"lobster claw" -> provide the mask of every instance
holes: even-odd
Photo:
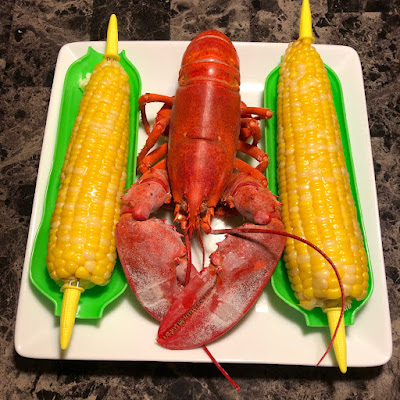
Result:
[[[194,276],[178,298],[172,305],[162,321],[159,328],[157,341],[163,346],[170,349],[187,349],[202,346],[217,338],[234,326],[244,315],[254,303],[270,278],[282,253],[286,238],[279,235],[263,233],[244,233],[239,236],[228,235],[223,241],[218,244],[218,248],[210,257],[210,265]],[[244,224],[248,227],[264,228],[276,231],[283,231],[283,225],[279,219],[273,218],[268,225],[262,225]]]
[[[180,235],[173,226],[165,224],[162,220],[154,218],[143,221],[137,221],[129,212],[122,215],[117,225],[116,236],[119,257],[129,284],[142,306],[158,321],[162,320],[174,301],[180,296],[183,290],[183,284],[187,265],[186,250]],[[192,271],[196,269],[192,265]]]

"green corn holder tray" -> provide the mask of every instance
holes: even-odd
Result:
[[[56,316],[60,316],[63,294],[58,286],[49,276],[46,264],[47,246],[51,217],[55,206],[59,184],[59,178],[70,136],[79,107],[80,101],[83,93],[79,86],[80,81],[86,77],[104,57],[90,46],[87,53],[72,64],[66,73],[61,102],[56,141],[52,167],[43,206],[43,216],[33,246],[30,262],[30,279],[34,286],[46,297],[54,303]],[[127,287],[127,283],[119,260],[118,259],[109,284],[105,286],[96,286],[85,291],[80,299],[77,311],[76,318],[87,319],[101,318],[105,307],[122,294]],[[135,178],[136,151],[137,145],[137,134],[139,121],[137,100],[141,92],[141,79],[139,73],[127,58],[124,51],[119,54],[121,65],[128,74],[131,89],[130,102],[130,128],[129,151],[127,169],[127,182],[126,187],[130,186]]]
[[[373,278],[368,249],[365,238],[365,233],[360,206],[353,164],[343,98],[340,80],[332,69],[325,65],[331,85],[334,103],[339,122],[346,165],[349,175],[352,194],[354,199],[357,211],[357,217],[360,224],[362,234],[367,255],[369,272],[369,283],[367,295],[362,301],[353,300],[349,309],[346,310],[344,316],[345,325],[350,325],[354,324],[355,315],[368,300],[372,294],[373,286]],[[270,162],[267,172],[270,190],[275,194],[279,194],[277,176],[277,118],[276,114],[277,104],[277,89],[279,77],[279,64],[268,76],[265,83],[264,104],[274,112],[274,116],[266,122],[266,138],[265,143]],[[284,261],[281,259],[278,264],[274,273],[271,279],[272,286],[276,294],[287,304],[303,314],[307,325],[311,327],[323,327],[328,326],[328,322],[326,314],[319,307],[309,311],[301,308],[290,283]]]

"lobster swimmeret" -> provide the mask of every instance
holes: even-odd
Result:
[[[142,175],[123,197],[122,215],[116,229],[116,240],[119,257],[130,286],[145,309],[160,322],[157,341],[168,349],[188,349],[202,346],[217,338],[236,324],[254,303],[268,281],[283,251],[286,235],[280,217],[280,204],[267,188],[267,179],[263,174],[268,164],[268,157],[257,145],[262,135],[258,120],[270,118],[273,112],[264,108],[246,106],[240,99],[239,59],[232,43],[225,35],[211,29],[198,35],[189,45],[183,57],[179,78],[179,86],[174,97],[152,94],[140,96],[139,103],[143,122],[148,138],[138,157],[138,166]],[[231,214],[233,208],[248,221],[219,244],[218,248],[210,257],[210,264],[198,272],[191,262],[190,242],[196,232],[201,243],[202,233],[212,233],[210,222],[215,213],[224,217]],[[184,237],[172,226],[159,219],[148,217],[167,203],[174,207],[174,221],[179,222]],[[150,128],[145,112],[146,103],[163,102],[163,106],[157,114],[154,125]],[[259,162],[255,168],[237,157],[237,153],[248,155]],[[168,136],[168,142],[152,150],[157,141],[163,134]]]

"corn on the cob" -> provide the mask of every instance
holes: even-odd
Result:
[[[52,279],[65,281],[80,280],[80,286],[86,288],[91,286],[107,284],[114,267],[116,256],[115,242],[113,233],[120,213],[120,198],[123,194],[126,178],[125,167],[127,160],[129,121],[128,117],[129,105],[129,89],[128,78],[118,61],[105,59],[97,65],[84,92],[67,151],[60,179],[60,185],[55,208],[52,217],[48,248],[47,265]]]
[[[278,86],[278,102],[277,106],[278,126],[278,175],[280,198],[282,202],[282,220],[287,232],[306,238],[325,252],[334,262],[339,271],[342,280],[347,306],[352,298],[360,300],[366,296],[368,284],[368,271],[366,254],[351,192],[348,173],[346,168],[339,127],[328,76],[321,58],[312,45],[313,37],[301,37],[296,41],[290,44],[282,61]],[[284,256],[292,286],[301,306],[308,310],[317,307],[330,308],[341,305],[341,294],[339,284],[334,272],[327,262],[318,254],[303,243],[288,238]]]
[[[107,50],[103,61],[97,64],[84,91],[70,139],[61,173],[59,190],[51,222],[48,245],[47,265],[50,276],[61,285],[64,292],[61,319],[61,347],[65,349],[68,345],[78,302],[82,291],[95,285],[106,285],[109,281],[115,265],[117,255],[114,235],[115,227],[120,215],[120,199],[123,194],[126,180],[126,166],[128,157],[130,92],[129,78],[119,62],[119,58],[116,49],[112,57]],[[116,20],[114,15],[110,22],[116,30]]]

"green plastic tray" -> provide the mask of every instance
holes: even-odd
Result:
[[[54,303],[56,316],[61,316],[62,294],[60,288],[49,276],[46,264],[47,246],[51,216],[54,209],[59,185],[59,178],[71,132],[76,117],[83,92],[79,87],[79,81],[87,76],[102,59],[103,55],[97,52],[89,46],[87,54],[72,63],[67,72],[65,78],[61,102],[53,163],[43,205],[43,216],[33,245],[33,249],[30,260],[30,279],[34,286],[45,296]],[[101,318],[105,307],[122,294],[127,287],[127,283],[119,260],[118,259],[109,284],[105,286],[96,286],[85,291],[80,298],[76,317],[88,319]],[[138,126],[139,121],[137,100],[141,92],[141,81],[139,73],[127,58],[123,50],[120,54],[120,62],[128,75],[131,88],[130,105],[130,131],[129,152],[127,170],[127,188],[131,185],[135,177],[135,170]]]
[[[331,85],[335,107],[339,122],[346,165],[349,174],[352,193],[355,203],[357,211],[357,217],[360,224],[368,260],[369,276],[369,282],[368,293],[364,300],[360,301],[353,300],[350,308],[346,310],[344,315],[345,325],[350,325],[354,324],[355,315],[371,296],[373,289],[373,277],[369,253],[365,238],[365,231],[360,207],[352,156],[345,112],[342,90],[340,80],[332,69],[325,65]],[[270,108],[274,112],[274,116],[266,123],[265,145],[270,159],[270,163],[267,172],[270,190],[275,194],[279,195],[277,176],[277,118],[276,114],[277,94],[277,89],[280,64],[268,75],[265,83],[264,102],[266,107]],[[300,306],[289,281],[287,271],[283,259],[281,259],[271,279],[272,286],[276,294],[286,303],[303,314],[307,325],[313,327],[318,327],[329,326],[326,315],[321,308],[316,308],[310,311],[304,309]]]

